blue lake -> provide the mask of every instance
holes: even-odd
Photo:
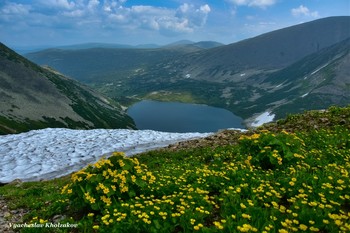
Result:
[[[128,115],[134,119],[137,128],[141,130],[146,129],[168,132],[215,132],[221,129],[232,128],[245,128],[242,124],[242,118],[236,116],[231,112],[225,109],[213,107],[205,105],[192,104],[173,102],[161,102],[157,101],[143,100],[129,107],[127,111]]]

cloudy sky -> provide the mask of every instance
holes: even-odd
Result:
[[[258,35],[266,32],[300,23],[330,16],[350,15],[350,0],[344,0],[143,0],[8,0],[0,0],[0,41],[11,47],[19,47],[49,45],[64,45],[91,42],[113,43],[134,45],[141,44],[165,44],[184,39],[195,41],[211,40],[227,44]]]

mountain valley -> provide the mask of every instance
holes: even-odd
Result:
[[[264,112],[269,112],[275,114],[277,120],[289,113],[301,112],[308,109],[323,109],[333,105],[347,105],[349,101],[349,71],[350,63],[349,58],[350,16],[325,18],[285,28],[232,44],[206,48],[184,43],[179,45],[148,49],[111,49],[101,48],[69,50],[55,49],[26,54],[27,58],[39,64],[46,64],[69,76],[89,85],[102,93],[127,106],[142,99],[199,103],[225,108],[245,119],[248,126],[254,117]]]

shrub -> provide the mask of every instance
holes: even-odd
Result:
[[[147,166],[138,162],[137,158],[126,158],[123,153],[117,152],[107,159],[103,158],[101,159],[93,165],[90,165],[84,169],[77,172],[72,175],[72,183],[65,186],[62,190],[62,194],[68,194],[72,203],[80,205],[78,208],[85,208],[96,211],[108,208],[114,202],[118,200],[126,200],[141,194],[142,188],[151,184],[156,180],[152,173],[147,170]]]
[[[260,133],[256,133],[249,136],[243,134],[240,138],[240,153],[245,156],[249,156],[247,162],[255,166],[259,166],[263,169],[273,169],[280,166],[295,163],[298,159],[303,158],[305,144],[299,137],[294,134],[283,131],[280,133],[275,134],[265,130]]]

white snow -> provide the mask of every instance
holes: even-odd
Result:
[[[322,69],[326,67],[329,63],[326,64],[312,72],[311,75],[313,75],[320,71]]]
[[[281,87],[283,83],[280,84],[275,87],[276,88],[277,88]]]
[[[254,121],[251,125],[251,126],[256,127],[260,126],[265,123],[267,123],[273,121],[273,120],[275,116],[275,114],[271,114],[270,112],[265,112],[256,117]]]
[[[115,151],[120,151],[125,152],[127,156],[154,149],[163,147],[181,141],[209,136],[209,133],[176,133],[160,132],[148,130],[106,129],[84,130],[76,130],[57,128],[48,128],[46,129],[29,131],[25,133],[0,136],[0,183],[6,183],[18,179],[25,181],[31,181],[43,179],[50,179],[62,176],[81,169],[89,164],[98,160],[104,155],[109,155]]]
[[[302,98],[306,97],[309,93],[310,92],[306,93],[301,96]]]

